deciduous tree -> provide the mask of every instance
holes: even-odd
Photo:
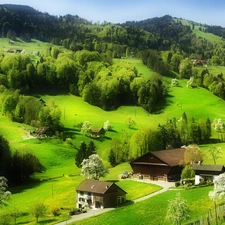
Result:
[[[7,191],[8,186],[7,183],[7,179],[4,177],[0,177],[0,205],[5,205],[8,199],[10,198],[11,192]]]
[[[82,175],[86,176],[91,179],[99,180],[100,178],[105,176],[108,172],[108,170],[104,167],[103,162],[103,160],[96,154],[91,154],[88,159],[84,159],[82,163]]]
[[[191,165],[196,163],[204,161],[203,160],[203,154],[199,147],[195,144],[192,144],[187,146],[184,154],[184,164],[187,165]]]
[[[92,128],[92,124],[88,121],[85,121],[82,126],[81,129],[81,133],[85,134],[85,135],[89,134]]]
[[[46,211],[46,207],[43,202],[35,202],[31,207],[30,209],[31,215],[35,217],[36,219],[36,223],[38,223],[38,220],[40,216],[44,215]]]
[[[169,201],[169,204],[166,216],[166,220],[170,221],[172,224],[179,225],[184,221],[185,221],[190,218],[189,211],[190,213],[190,210],[185,200],[181,198],[180,193],[177,193],[175,199]]]
[[[216,163],[216,161],[220,158],[221,158],[222,151],[221,147],[219,147],[213,146],[209,148],[208,151],[209,156],[213,161],[215,165]]]

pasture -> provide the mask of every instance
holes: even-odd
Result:
[[[9,39],[7,38],[0,38],[0,50],[4,53],[5,53],[10,49],[18,49],[25,50],[25,52],[31,54],[35,52],[43,52],[46,47],[48,47],[52,46],[51,44],[39,41],[40,40],[32,39],[30,43],[25,42],[18,38],[17,39],[15,42],[15,44],[13,45],[9,43]]]
[[[29,213],[29,209],[33,202],[38,200],[43,201],[47,206],[49,210],[52,205],[62,207],[61,216],[57,217],[48,216],[41,218],[41,224],[53,224],[60,221],[68,219],[68,211],[75,206],[75,188],[83,178],[80,174],[80,169],[76,167],[74,159],[76,151],[82,141],[88,142],[93,140],[97,148],[97,152],[104,161],[105,165],[109,167],[108,156],[111,140],[118,138],[127,133],[131,137],[137,130],[147,126],[155,127],[159,124],[163,124],[169,119],[175,118],[179,119],[184,112],[190,117],[194,117],[196,120],[210,118],[211,122],[218,117],[224,119],[225,102],[212,94],[208,91],[199,87],[194,89],[185,87],[187,80],[180,80],[180,85],[177,87],[171,87],[167,101],[167,105],[156,114],[150,114],[138,106],[124,106],[112,111],[105,111],[97,107],[92,106],[85,102],[79,97],[67,94],[61,95],[43,95],[39,96],[47,102],[52,98],[59,107],[62,113],[61,120],[64,125],[68,135],[72,140],[74,147],[65,142],[55,139],[44,139],[39,140],[32,138],[27,138],[26,131],[31,129],[29,126],[12,122],[4,116],[0,114],[0,132],[9,142],[12,150],[30,151],[38,157],[40,161],[46,169],[43,173],[35,174],[33,177],[41,181],[32,184],[9,189],[12,193],[12,197],[7,207],[0,208],[0,214],[4,213],[16,206],[23,212],[23,216],[17,220],[21,224],[35,224],[35,219],[30,217]],[[175,191],[169,191],[142,202],[122,207],[114,211],[79,222],[75,224],[98,224],[102,221],[107,221],[107,224],[146,224],[146,220],[151,220],[153,224],[163,223],[168,202],[175,195]],[[185,191],[181,191],[182,196],[187,200],[193,210],[191,216],[195,218],[207,213],[207,211],[212,205],[208,198],[208,192],[212,187],[197,189]],[[92,126],[102,126],[107,119],[113,127],[113,131],[106,132],[106,138],[100,140],[87,137],[81,134],[77,125],[87,120],[91,122]],[[148,184],[142,184],[129,181],[119,181],[117,184],[129,192],[128,199],[131,200],[153,192],[158,188]],[[128,162],[109,169],[110,173],[103,180],[113,180],[118,181],[121,173],[124,171],[130,171],[131,169]],[[134,64],[143,76],[149,76],[152,72],[147,70],[139,61],[133,59],[129,62]],[[205,163],[212,163],[209,157],[207,157],[207,149],[211,146],[215,145],[221,147],[224,152],[225,146],[224,142],[215,144],[205,145],[200,146],[206,154]],[[134,128],[130,130],[125,124],[125,120],[129,115],[135,120],[136,124]],[[225,154],[223,154],[217,163],[223,165],[225,158]],[[213,138],[217,138],[217,134],[213,132]],[[160,214],[158,209],[160,204]]]
[[[193,29],[193,33],[198,37],[205,39],[210,42],[216,44],[224,44],[224,40],[220,37],[211,33],[208,33],[204,32],[204,23],[203,25],[201,24],[196,24],[195,22],[194,29],[193,28],[192,21],[190,21],[183,19],[174,19],[176,22],[179,21],[184,25],[186,26],[190,26],[191,29]]]
[[[86,225],[90,224],[95,225],[99,224],[102,221],[107,221],[107,225],[121,224],[125,225],[130,224],[147,225],[145,224],[157,225],[159,224],[170,225],[171,223],[165,220],[166,213],[168,206],[169,200],[173,199],[178,191],[170,190],[159,195],[154,196],[144,201],[137,203],[125,206],[109,212],[73,223],[71,224],[82,225]],[[201,188],[189,190],[180,190],[181,197],[186,200],[188,205],[190,209],[191,222],[195,219],[199,219],[203,215],[207,215],[209,208],[213,208],[213,203],[208,199],[208,193],[213,187],[204,187],[206,188]]]

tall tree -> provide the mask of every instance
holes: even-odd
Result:
[[[213,161],[215,165],[216,163],[216,161],[220,158],[221,158],[222,151],[221,147],[219,147],[213,146],[209,148],[208,151],[209,156]]]
[[[86,176],[90,179],[93,179],[98,180],[102,177],[103,177],[108,173],[108,169],[105,168],[103,162],[103,160],[96,154],[92,154],[94,155],[90,155],[88,159],[84,159],[82,163],[82,175]]]
[[[96,147],[93,141],[90,141],[88,147],[84,141],[82,141],[80,145],[80,147],[76,154],[75,159],[75,163],[78,168],[80,168],[82,165],[83,160],[88,158],[90,155],[95,154],[96,154]]]
[[[199,147],[195,144],[192,144],[187,146],[184,154],[184,164],[187,165],[191,165],[196,163],[204,161],[203,160],[203,154]]]
[[[75,159],[75,163],[78,168],[81,168],[83,160],[84,160],[86,156],[87,146],[85,142],[83,140],[80,144],[80,147],[76,154]]]

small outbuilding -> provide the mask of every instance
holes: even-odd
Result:
[[[192,167],[192,168],[195,172],[195,183],[196,185],[200,183],[202,179],[203,180],[206,181],[211,181],[212,183],[214,179],[221,174],[225,172],[225,167],[222,165],[216,165],[198,164],[194,164]]]
[[[90,133],[92,137],[97,137],[95,138],[104,137],[105,136],[105,132],[106,132],[104,128],[102,127],[92,127]]]
[[[178,149],[164,150],[150,152],[136,159],[130,163],[131,166],[134,174],[139,176],[141,179],[148,178],[151,180],[172,181],[176,181],[180,179],[181,174],[183,167],[181,163],[184,159],[184,155],[185,149],[183,148],[176,148]]]
[[[49,127],[47,127],[43,126],[45,127],[40,127],[36,129],[37,138],[38,137],[49,137],[53,136],[54,132],[53,134],[53,130]]]
[[[85,179],[80,183],[76,189],[76,204],[77,208],[86,208],[84,207],[93,208],[101,208],[114,207],[126,202],[126,192],[114,183],[112,182],[101,181],[97,180]]]

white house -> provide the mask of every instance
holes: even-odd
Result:
[[[208,181],[213,181],[216,177],[225,172],[225,169],[223,165],[214,165],[194,164],[192,167],[192,168],[195,172],[195,184],[199,184],[201,180]]]

